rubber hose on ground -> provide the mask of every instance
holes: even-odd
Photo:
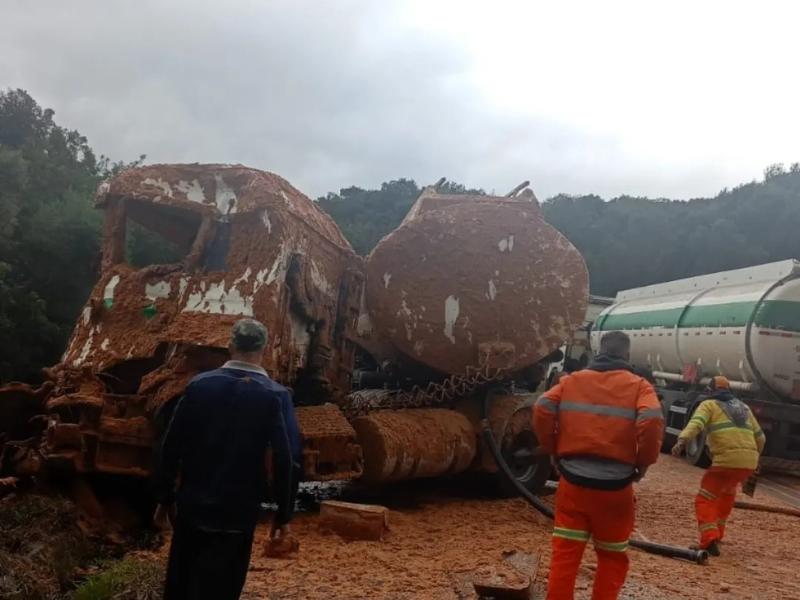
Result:
[[[535,509],[549,518],[554,519],[554,512],[552,508],[543,502],[517,481],[502,455],[492,432],[488,418],[489,410],[489,394],[487,394],[483,403],[481,426],[483,437],[498,466],[509,481],[518,491]],[[705,564],[708,559],[708,553],[704,550],[697,550],[631,539],[629,545],[647,552],[663,556],[685,559],[700,564]]]

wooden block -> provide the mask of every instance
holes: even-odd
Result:
[[[473,582],[474,589],[480,598],[488,597],[497,600],[529,600],[531,592],[531,578],[518,572],[514,569],[509,569],[502,572],[490,567],[483,569],[475,575]]]
[[[504,562],[495,567],[491,566],[484,567],[474,574],[472,582],[475,593],[481,598],[491,598],[495,600],[530,600],[532,592],[532,585],[536,578],[538,570],[539,556],[516,551],[503,552]]]
[[[294,536],[290,534],[279,538],[271,539],[266,543],[264,550],[264,556],[270,558],[285,558],[295,554],[299,551],[299,540]]]
[[[352,503],[337,501],[322,501],[320,511],[320,530],[333,532],[347,539],[368,540],[382,540],[384,535],[388,528],[388,509],[382,506]]]
[[[522,575],[529,577],[531,584],[536,581],[539,564],[539,554],[530,554],[518,551],[503,552],[505,562],[512,566]]]

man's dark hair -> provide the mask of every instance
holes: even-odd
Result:
[[[238,321],[234,324],[231,333],[231,342],[235,349],[241,352],[248,353],[261,351],[266,346],[267,340],[267,330],[265,326],[255,319],[246,318]]]
[[[630,351],[630,339],[628,335],[621,331],[612,331],[603,335],[600,342],[600,353],[611,357],[618,358],[627,359]]]

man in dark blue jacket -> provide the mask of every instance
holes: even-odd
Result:
[[[164,600],[235,600],[239,598],[247,574],[254,533],[265,484],[265,458],[267,449],[271,447],[273,457],[274,491],[278,507],[273,523],[272,536],[278,537],[288,534],[288,524],[293,515],[294,477],[301,452],[298,428],[288,390],[270,379],[260,365],[267,340],[267,329],[256,320],[242,319],[233,326],[229,350],[232,358],[219,369],[198,375],[191,381],[177,406],[158,453],[155,480],[159,504],[156,521],[168,513],[175,513],[174,531],[168,564]],[[180,483],[176,495],[175,484],[179,474]]]

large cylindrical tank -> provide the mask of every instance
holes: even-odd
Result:
[[[504,365],[513,370],[532,365],[553,351],[580,326],[585,315],[588,292],[588,274],[582,256],[566,238],[543,220],[536,200],[463,195],[442,195],[425,191],[401,226],[384,238],[367,258],[366,304],[374,327],[399,352],[444,373],[460,373],[479,364],[479,344],[498,342],[511,351]]]
[[[631,361],[638,366],[646,366],[656,371],[679,375],[693,373],[700,377],[723,375],[733,381],[756,384],[787,400],[800,400],[800,262],[789,260],[760,266],[712,274],[619,292],[615,303],[604,311],[598,319],[591,334],[593,351],[597,352],[601,336],[607,331],[622,330],[629,334],[632,342]]]

